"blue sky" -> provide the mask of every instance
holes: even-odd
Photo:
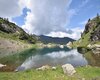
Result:
[[[69,28],[78,27],[76,26],[83,27],[84,27],[84,24],[81,23],[84,23],[86,21],[90,18],[91,18],[95,17],[98,12],[100,15],[100,0],[79,0],[75,1],[77,0],[72,0],[72,2],[69,8],[72,9],[76,10],[76,13],[73,17],[72,15],[71,21],[69,25]],[[18,24],[20,26],[24,25],[25,23],[25,18],[27,14],[26,13],[31,10],[28,9],[26,8],[23,9],[23,14],[19,16],[12,18],[12,20]],[[86,3],[83,3],[83,1],[86,1]],[[83,6],[81,5],[84,4]]]
[[[74,0],[73,0],[71,4],[70,8],[75,9],[79,9],[76,14],[77,15],[74,15],[71,19],[70,27],[71,25],[71,27],[80,26],[80,27],[85,26],[80,23],[84,22],[90,18],[91,18],[95,17],[98,12],[100,15],[100,0],[87,0],[87,2],[82,6],[84,7],[79,8],[81,7],[78,7],[82,5],[82,0],[76,0],[78,1]]]
[[[9,18],[12,22],[14,22],[21,27],[28,33],[30,34],[43,35],[41,34],[46,35],[54,37],[70,37],[75,39],[79,39],[82,31],[83,31],[86,23],[89,18],[92,18],[96,16],[98,12],[100,15],[100,0],[6,0],[0,0],[0,16],[3,17]]]

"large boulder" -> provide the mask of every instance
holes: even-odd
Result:
[[[62,67],[64,74],[68,75],[69,76],[74,75],[72,74],[76,73],[76,71],[74,67],[70,64],[64,64],[66,65],[62,65]]]

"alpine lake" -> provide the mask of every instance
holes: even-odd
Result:
[[[0,71],[4,71],[2,72],[9,71],[7,72],[12,71],[21,71],[33,68],[38,68],[44,65],[55,66],[60,66],[64,64],[68,64],[67,63],[71,64],[75,67],[88,65],[95,66],[100,66],[100,55],[96,54],[93,54],[91,51],[89,52],[80,51],[76,49],[70,49],[66,47],[61,48],[59,47],[50,48],[44,47],[46,48],[38,49],[30,49],[17,54],[18,53],[11,55],[10,55],[0,58],[0,63],[2,64],[6,64],[7,66],[3,68],[0,69]]]

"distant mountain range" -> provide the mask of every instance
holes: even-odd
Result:
[[[45,44],[49,43],[62,44],[66,44],[70,41],[71,42],[76,41],[74,39],[67,37],[62,38],[56,37],[52,37],[41,35],[40,34],[39,39],[40,41]]]

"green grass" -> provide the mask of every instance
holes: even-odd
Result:
[[[15,32],[15,34],[8,34],[4,32],[0,31],[0,39],[4,39],[9,41],[18,42],[18,44],[25,44],[31,46],[33,48],[37,48],[38,46],[37,47],[36,42],[35,44],[31,44],[29,43],[25,40],[20,40]]]
[[[8,34],[4,32],[0,31],[0,37],[3,38],[11,40],[19,41],[25,43],[26,43],[28,42],[24,40],[20,40],[17,35],[18,34],[12,34],[10,33]]]
[[[72,43],[74,44],[71,46],[76,47],[87,47],[87,45],[92,43],[94,42],[91,42],[90,38],[91,34],[95,28],[94,26],[88,33],[82,35],[82,37],[78,40]]]
[[[83,37],[76,41],[75,40],[71,46],[74,48],[77,47],[87,47],[87,46],[90,42],[89,37],[90,39],[90,33],[88,33],[83,36]]]
[[[0,31],[0,37],[3,38],[13,40],[20,40],[15,36],[17,35],[12,34],[8,34],[4,32]],[[22,42],[21,39],[20,41]]]
[[[91,79],[96,80],[100,80],[100,68],[93,67],[87,66],[89,67],[80,67],[76,68],[77,73],[72,76],[68,76],[63,74],[63,71],[60,66],[59,68],[58,66],[57,70],[52,70],[38,71],[34,69],[24,71],[20,72],[0,72],[0,80],[82,80],[82,78],[85,78],[85,80],[93,80]]]
[[[87,67],[81,67],[77,68],[77,71],[80,76],[86,78],[88,80],[92,80],[92,79],[96,80],[100,80],[100,68],[98,67],[99,68],[94,67],[96,68],[89,66]],[[97,78],[99,79],[96,79]]]

